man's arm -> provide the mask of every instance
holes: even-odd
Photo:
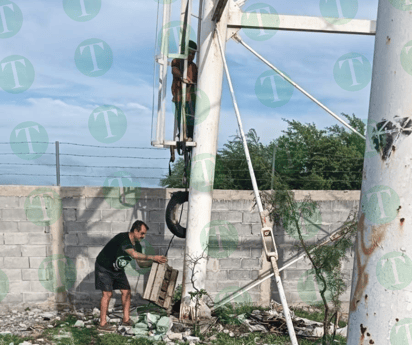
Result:
[[[183,77],[182,73],[181,72],[179,67],[180,63],[178,59],[173,59],[171,64],[172,70],[172,75],[175,77],[179,78],[179,79]]]
[[[132,248],[128,249],[126,249],[125,252],[130,255],[133,259],[138,260],[147,260],[145,261],[151,260],[155,261],[159,263],[163,263],[167,262],[167,258],[163,256],[148,255],[141,253],[138,252]]]

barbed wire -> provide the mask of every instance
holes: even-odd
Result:
[[[14,176],[29,176],[46,177],[56,177],[56,175],[52,175],[40,174],[42,175],[36,174],[28,174],[12,173],[0,173],[1,176],[13,175]]]
[[[99,168],[108,169],[112,168],[121,169],[141,169],[152,170],[150,169],[157,170],[168,170],[168,168],[158,167],[147,167],[125,166],[110,166],[80,165],[60,164],[60,167],[67,167],[84,168],[82,169],[89,168]],[[350,173],[361,174],[363,171],[345,170],[341,171],[329,170],[322,170],[316,171],[310,170],[305,173]],[[45,166],[50,166],[55,167],[55,164],[43,164],[21,163],[4,163],[0,162],[0,165],[23,166],[36,166],[40,167]],[[230,169],[229,172],[242,172],[249,173],[249,169]],[[282,169],[288,172],[299,172],[302,170],[294,170],[281,167],[283,168],[278,168],[277,172]],[[268,170],[260,169],[255,169],[254,172],[263,172],[272,173]]]
[[[109,178],[113,176],[101,175],[83,175],[79,174],[71,175],[62,174],[61,177],[77,177],[100,178]],[[146,179],[166,179],[168,176],[162,176],[156,177],[150,176],[114,176],[120,178],[125,177],[123,178]],[[30,176],[39,176],[55,177],[55,175],[40,174],[31,174],[9,173],[0,173],[0,175],[7,175]],[[333,180],[331,181],[324,181],[327,182],[333,183],[338,182],[360,182],[363,180]],[[315,180],[301,179],[296,178],[294,179],[288,179],[291,180],[305,182],[319,182],[319,180]],[[233,182],[240,181],[250,181],[250,179],[242,179],[234,178],[236,179],[228,178],[229,180],[233,180]],[[174,181],[183,179],[180,177],[170,177],[170,175],[168,180],[174,180]],[[272,181],[269,179],[261,179],[257,178],[258,182],[267,181]],[[219,177],[215,177],[214,181],[219,180]]]
[[[53,144],[56,142],[46,142],[30,141],[25,141],[23,142],[0,142],[0,144],[10,144],[10,145],[15,144],[19,144],[34,143],[49,144]]]
[[[159,150],[159,148],[151,147],[141,147],[123,146],[107,146],[97,145],[81,144],[65,142],[60,142],[60,144],[65,145],[79,146],[86,147],[104,148],[115,149],[130,149],[155,150]]]
[[[135,159],[139,159],[158,160],[169,160],[169,158],[150,157],[145,157],[127,156],[109,156],[103,155],[105,156],[95,155],[88,155],[70,154],[60,153],[60,156],[73,156],[80,157],[99,158],[116,158]]]
[[[0,153],[0,155],[55,155],[55,153],[30,153],[25,152],[21,153]]]

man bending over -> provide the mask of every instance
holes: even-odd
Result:
[[[155,261],[161,264],[167,262],[167,258],[163,256],[151,256],[142,254],[142,248],[139,242],[145,238],[146,233],[149,228],[144,222],[139,220],[134,222],[129,232],[120,233],[115,236],[109,241],[96,258],[95,269],[95,288],[102,291],[102,295],[100,307],[100,323],[98,330],[111,332],[115,328],[106,323],[106,319],[109,303],[112,296],[112,291],[120,289],[123,309],[123,318],[122,325],[129,326],[133,326],[130,316],[131,290],[127,277],[124,270],[128,263],[134,258],[138,264],[144,263],[146,267],[151,261]]]

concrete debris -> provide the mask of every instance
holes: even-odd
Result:
[[[68,322],[61,323],[69,314],[77,319],[73,326],[79,328],[92,328],[98,325],[100,312],[98,308],[82,309],[66,309],[59,311],[48,311],[28,308],[24,311],[13,310],[6,315],[0,315],[0,335],[13,334],[24,337],[40,338],[44,329],[55,328],[59,331],[53,338],[57,340],[72,337],[71,332],[66,332],[65,327],[69,326]],[[201,340],[193,335],[193,321],[182,322],[174,316],[162,316],[153,311],[140,313],[132,312],[134,327],[121,325],[123,317],[121,307],[109,311],[107,321],[112,324],[117,324],[113,331],[126,337],[133,338],[141,337],[155,341],[163,341],[169,345],[175,345],[183,341],[193,344],[198,344]],[[278,335],[284,335],[288,333],[282,306],[272,301],[272,308],[266,311],[254,310],[249,314],[231,315],[232,319],[237,319],[242,326],[222,325],[216,317],[206,320],[201,320],[197,323],[201,334],[206,335],[206,340],[210,341],[217,340],[216,333],[223,333],[233,338],[238,337],[245,337],[254,332],[267,333]],[[323,337],[323,324],[304,318],[296,317],[294,313],[290,313],[293,315],[292,321],[297,335],[308,337]],[[347,337],[347,327],[336,330],[336,334]],[[331,324],[329,332],[333,333],[333,325]],[[317,311],[307,309],[309,313]],[[36,345],[27,342],[26,344]],[[44,340],[41,344],[45,344]]]
[[[337,329],[336,333],[341,336],[343,337],[347,337],[348,326],[346,326],[343,328]]]
[[[184,335],[183,340],[188,342],[191,343],[196,343],[200,341],[200,338],[199,337],[189,336],[185,336]]]
[[[268,332],[266,328],[262,325],[256,322],[250,321],[252,320],[244,319],[242,323],[243,324],[248,328],[250,332],[261,332],[266,333]]]
[[[74,327],[83,328],[85,326],[83,321],[81,320],[77,320],[75,324],[74,323]]]
[[[173,341],[174,340],[181,340],[183,339],[183,335],[180,333],[171,333],[167,335],[167,337],[168,339]]]

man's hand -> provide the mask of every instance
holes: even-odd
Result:
[[[194,84],[193,81],[188,78],[185,79],[185,78],[180,79],[185,83],[188,84]]]
[[[169,260],[164,256],[156,255],[158,256],[154,256],[153,258],[153,262],[154,261],[160,264],[166,263]]]

